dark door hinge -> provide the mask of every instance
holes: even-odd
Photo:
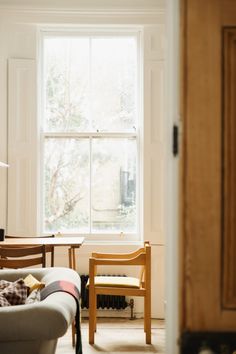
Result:
[[[178,154],[179,150],[179,129],[178,125],[174,124],[173,127],[173,145],[172,147],[173,155],[175,158]]]

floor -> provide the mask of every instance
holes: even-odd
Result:
[[[160,320],[152,320],[152,345],[145,345],[145,337],[143,329],[143,320],[137,319],[132,321],[128,319],[115,319],[107,318],[101,319],[98,320],[97,332],[95,336],[95,346],[88,345],[88,322],[85,320],[82,321],[82,332],[83,354],[108,353],[114,354],[123,353],[121,354],[136,353],[134,354],[153,353],[164,354],[165,350],[165,334],[164,321]],[[60,339],[59,338],[56,354],[74,354],[75,352],[71,345],[71,331],[70,328],[66,335]]]

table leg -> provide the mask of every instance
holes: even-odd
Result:
[[[73,270],[72,261],[72,251],[71,247],[69,248],[68,249],[68,256],[69,264],[69,268],[72,268]]]
[[[69,263],[69,267],[72,269],[76,270],[76,263],[75,252],[75,248],[71,247],[68,250]],[[76,341],[76,334],[75,321],[73,321],[72,324],[72,346],[75,347]]]
[[[74,247],[70,247],[68,250],[69,263],[69,267],[72,269],[76,270],[76,256],[75,249]]]
[[[76,254],[75,249],[76,248],[72,247],[72,254],[73,264],[73,268],[75,271],[77,267],[76,266]]]

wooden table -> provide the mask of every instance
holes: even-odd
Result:
[[[60,236],[58,237],[48,237],[18,238],[17,237],[13,238],[5,238],[5,240],[0,242],[0,247],[1,245],[6,246],[32,246],[41,245],[57,247],[68,247],[69,267],[75,270],[76,270],[76,257],[75,250],[76,248],[80,248],[84,241],[84,237],[68,237]]]

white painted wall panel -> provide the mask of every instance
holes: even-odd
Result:
[[[164,105],[165,79],[164,44],[159,46],[160,40],[163,36],[164,27],[160,26],[153,27],[145,29],[144,36],[145,49],[144,66],[144,231],[145,239],[149,240],[154,244],[165,244],[165,238],[164,215],[165,200],[164,157],[165,146],[164,131],[165,108]]]
[[[7,232],[11,235],[35,235],[37,224],[37,145],[36,98],[36,74],[35,61],[26,59],[10,59],[8,70],[8,161],[10,165],[9,171],[8,188],[8,225]]]
[[[4,57],[0,57],[0,115],[0,128],[1,126],[0,133],[0,161],[7,162],[7,134],[6,136],[7,128],[7,121],[6,117],[7,107],[7,96],[6,92],[7,82],[7,62]],[[7,211],[6,207],[7,193],[7,169],[3,168],[0,168],[0,224],[0,228],[6,228],[6,217]]]
[[[152,245],[152,312],[156,318],[164,318],[165,286],[165,274],[164,270],[165,260],[165,248],[166,230],[164,221],[165,211],[165,189],[167,186],[165,183],[165,140],[164,135],[165,113],[165,47],[164,25],[148,26],[144,28],[144,173],[144,222],[143,226],[145,239],[150,241]]]
[[[146,26],[145,31],[145,58],[148,60],[164,60],[166,56],[166,41],[165,28],[164,24],[159,24],[161,25],[150,26]]]

